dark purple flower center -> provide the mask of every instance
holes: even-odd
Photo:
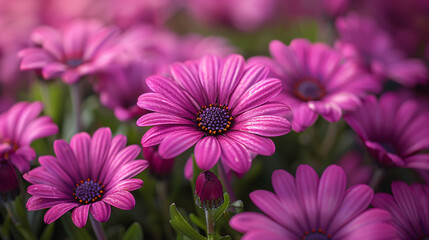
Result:
[[[104,191],[103,192],[104,186],[100,181],[92,180],[88,178],[86,181],[82,180],[77,184],[76,183],[76,187],[73,191],[73,195],[76,200],[80,203],[86,204],[94,202],[100,199]]]
[[[390,153],[396,154],[399,152],[397,152],[395,147],[392,143],[388,142],[379,142],[379,143],[386,151]]]
[[[301,239],[306,240],[329,240],[333,237],[331,236],[333,235],[327,234],[327,232],[320,228],[318,230],[314,229],[310,232],[305,232]]]
[[[82,64],[83,64],[83,60],[81,59],[68,59],[66,62],[67,65],[73,68],[77,67]]]
[[[326,92],[324,87],[323,86],[318,80],[310,78],[305,78],[298,81],[294,84],[294,95],[298,98],[304,101],[316,100],[320,100],[321,99],[325,96]]]
[[[10,158],[10,154],[14,153],[19,147],[18,145],[7,139],[0,139],[0,144],[6,144],[10,146],[10,150],[0,153],[0,161],[4,160],[8,160]]]
[[[197,115],[196,121],[199,129],[209,134],[214,135],[224,133],[231,127],[231,123],[233,119],[232,115],[227,106],[215,104],[210,104],[209,106],[205,106],[201,108]]]

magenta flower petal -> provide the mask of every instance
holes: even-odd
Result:
[[[261,155],[268,156],[274,154],[275,150],[275,146],[272,140],[268,138],[263,137],[253,134],[245,132],[239,131],[232,131],[227,134],[227,135],[244,146],[250,151]]]
[[[239,82],[229,100],[229,104],[232,106],[236,106],[238,101],[242,98],[243,94],[254,84],[267,78],[269,71],[270,70],[266,67],[261,65],[250,65],[245,71],[243,75],[243,80]]]
[[[242,76],[244,69],[245,62],[243,57],[239,55],[231,55],[226,58],[220,70],[219,77],[219,103],[224,104],[228,101],[229,95],[239,82],[239,81]]]
[[[171,74],[173,75],[174,79],[178,81],[178,83],[183,89],[191,94],[199,105],[203,105],[205,101],[205,98],[204,93],[202,90],[201,82],[198,79],[198,72],[195,71],[197,70],[192,68],[191,63],[185,64],[180,63],[176,63],[171,66]]]
[[[45,79],[50,79],[58,77],[60,77],[62,73],[66,70],[67,66],[61,63],[54,62],[50,62],[45,65],[42,71],[42,74]]]
[[[17,168],[21,172],[27,172],[30,168],[30,162],[36,158],[36,153],[30,145],[34,140],[52,135],[58,133],[58,127],[52,122],[51,118],[46,116],[38,117],[43,108],[42,103],[38,102],[31,103],[25,102],[19,102],[14,105],[7,111],[1,114],[0,115],[0,161],[4,161],[9,162]]]
[[[142,138],[142,146],[147,147],[159,144],[159,152],[162,158],[170,158],[175,157],[196,144],[195,153],[196,161],[200,168],[207,169],[213,167],[220,155],[220,160],[233,170],[243,173],[250,169],[252,159],[258,154],[271,155],[274,151],[274,146],[272,141],[259,136],[278,136],[288,133],[290,129],[291,109],[286,103],[274,102],[282,87],[282,83],[277,79],[267,79],[268,69],[262,65],[246,64],[242,56],[232,55],[224,59],[210,55],[200,60],[173,64],[170,69],[171,78],[156,75],[147,79],[148,84],[156,93],[146,93],[140,96],[138,106],[155,113],[147,113],[138,120],[137,124],[141,126],[153,126]],[[240,131],[244,134],[233,133]],[[216,146],[218,141],[220,149]]]
[[[95,21],[90,21],[74,20],[60,30],[45,26],[34,29],[31,40],[39,48],[30,48],[22,50],[19,55],[22,59],[21,64],[21,69],[26,70],[32,69],[42,71],[44,78],[49,79],[57,77],[61,77],[64,82],[70,84],[74,83],[82,77],[99,71],[110,63],[109,59],[113,59],[112,46],[115,41],[117,30],[114,28],[103,28],[99,22]]]
[[[249,120],[241,122],[236,124],[232,129],[240,131],[247,132],[263,136],[270,137],[278,136],[289,133],[291,129],[291,124],[284,118],[277,116],[258,116]]]
[[[218,139],[221,146],[222,151],[221,153],[221,157],[229,168],[239,173],[243,173],[247,172],[250,168],[251,164],[251,157],[249,153],[245,147],[239,143],[234,141],[230,138],[226,136],[219,136]]]
[[[185,123],[183,124],[189,123],[186,125],[193,125],[193,122],[187,119],[185,119],[181,117],[176,116],[162,113],[149,113],[144,115],[137,120],[137,125],[140,126],[151,126],[155,125],[176,124],[180,124]]]
[[[107,220],[110,218],[111,213],[111,209],[110,205],[102,201],[100,201],[90,205],[90,211],[93,217],[98,221],[103,223],[108,221]]]
[[[201,64],[199,70],[199,77],[201,81],[202,87],[206,90],[206,94],[209,102],[215,102],[218,95],[218,80],[217,82],[220,66],[220,60],[217,58],[211,55],[210,55],[201,59]]]
[[[219,159],[221,154],[221,150],[220,145],[218,141],[215,137],[210,136],[204,138],[200,141],[198,141],[195,147],[195,153],[196,159],[198,159],[197,163],[199,168],[203,170],[208,170],[212,168],[217,162]]]
[[[283,83],[283,91],[279,96],[280,101],[290,104],[293,110],[293,129],[296,131],[302,131],[316,122],[317,115],[320,115],[330,122],[335,122],[339,120],[344,111],[353,110],[361,104],[361,99],[369,92],[380,91],[380,84],[375,82],[363,70],[359,68],[358,64],[350,59],[346,59],[337,51],[322,43],[311,43],[307,40],[303,39],[294,39],[288,47],[276,39],[270,43],[270,52],[273,57],[272,60],[258,57],[251,59],[253,63],[267,64],[274,76],[278,77]]]
[[[205,135],[201,132],[192,131],[190,129],[186,131],[177,131],[171,134],[164,139],[161,143],[159,147],[159,151],[160,155],[164,158],[170,158],[175,157],[182,153],[191,147],[199,140]]]
[[[83,228],[86,224],[88,216],[89,210],[92,204],[88,205],[85,205],[79,206],[73,209],[72,214],[72,219],[75,225],[80,228]]]
[[[231,218],[229,223],[232,228],[244,233],[243,239],[258,237],[262,239],[306,239],[375,239],[379,240],[390,239],[400,239],[391,221],[391,215],[386,211],[378,208],[374,209],[367,209],[373,197],[373,191],[368,185],[357,185],[347,190],[344,170],[336,165],[329,166],[323,173],[320,179],[314,170],[306,165],[300,165],[297,170],[295,179],[290,173],[283,170],[276,170],[272,176],[273,187],[276,193],[263,190],[256,190],[250,194],[251,201],[266,215],[255,213],[240,213]]]
[[[126,191],[119,191],[121,192],[116,192],[111,194],[107,196],[103,199],[104,202],[122,210],[129,210],[135,207],[135,200],[132,194]]]
[[[37,197],[46,198],[62,198],[66,195],[60,191],[60,190],[53,186],[42,184],[35,184],[33,185],[32,185],[27,188],[27,192],[32,195]]]
[[[27,210],[36,210],[46,208],[50,208],[45,215],[45,222],[50,223],[54,221],[64,213],[74,208],[72,212],[72,219],[76,226],[81,227],[86,226],[89,210],[96,220],[106,222],[110,216],[110,205],[128,210],[134,207],[135,201],[130,191],[136,190],[144,184],[141,179],[130,179],[148,167],[148,162],[144,160],[134,160],[140,152],[140,147],[133,145],[126,147],[126,136],[117,136],[112,138],[110,128],[101,128],[96,131],[92,137],[85,133],[80,133],[73,136],[70,145],[61,139],[54,142],[54,150],[57,157],[49,156],[42,156],[38,159],[41,165],[24,175],[25,179],[34,185],[28,186],[28,193],[34,196],[27,201]]]
[[[44,217],[44,220],[46,224],[49,224],[53,222],[63,215],[65,213],[70,210],[79,205],[78,203],[59,203],[49,209],[46,213]]]
[[[319,218],[320,225],[323,229],[327,229],[328,225],[327,225],[332,219],[344,199],[345,192],[346,188],[346,177],[343,170],[339,167],[334,165],[326,169],[321,177],[319,185],[317,202],[319,209],[320,207]]]
[[[379,164],[386,167],[407,167],[428,169],[428,165],[429,155],[424,153],[429,149],[429,142],[426,137],[429,132],[429,127],[427,123],[429,120],[429,114],[420,111],[419,103],[413,99],[404,100],[401,96],[393,93],[384,93],[378,100],[372,96],[367,97],[362,106],[355,111],[346,114],[344,117],[346,121],[353,129],[358,134],[368,151]]]
[[[257,83],[251,87],[242,95],[240,100],[235,107],[232,114],[237,115],[241,114],[245,110],[253,106],[257,106],[261,105],[265,103],[274,97],[279,93],[280,93],[282,89],[282,85],[280,80],[276,79],[265,79],[267,80],[262,80]]]

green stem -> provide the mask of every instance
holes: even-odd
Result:
[[[213,210],[211,209],[207,209],[206,208],[205,213],[207,228],[207,236],[208,240],[214,240],[214,235],[215,233],[214,228],[215,222],[214,224],[213,214]]]
[[[76,83],[70,86],[70,92],[72,104],[73,113],[74,123],[74,133],[80,132],[81,130],[81,100],[80,93],[79,82]]]
[[[90,213],[89,216],[91,223],[93,229],[97,239],[100,240],[105,240],[107,239],[103,229],[100,223],[101,222],[96,221],[92,215]]]
[[[167,198],[167,185],[164,179],[156,182],[156,191],[158,198],[159,199],[161,203],[160,208],[161,208],[162,220],[162,225],[164,229],[164,233],[166,234],[167,239],[171,240],[174,239],[174,236],[171,228],[169,223],[168,222],[170,218],[169,211],[169,204]]]
[[[43,78],[41,81],[40,79],[41,87],[41,94],[42,102],[44,103],[45,107],[45,114],[46,112],[49,116],[52,112],[52,107],[50,101],[50,97],[48,84],[45,79],[44,81]]]

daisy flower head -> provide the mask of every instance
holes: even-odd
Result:
[[[404,52],[398,48],[396,48],[392,38],[389,33],[379,27],[372,19],[363,17],[356,14],[350,14],[336,20],[336,27],[340,36],[339,41],[335,44],[344,51],[349,46],[355,49],[351,51],[347,50],[345,54],[349,55],[359,61],[363,68],[365,69],[377,79],[383,82],[389,78],[400,84],[408,87],[412,87],[418,84],[426,83],[429,79],[427,70],[424,62],[418,59],[407,58]]]
[[[359,136],[366,148],[379,165],[386,167],[402,167],[429,170],[429,154],[425,153],[429,148],[429,124],[429,113],[421,111],[420,103],[412,99],[404,100],[404,98],[394,93],[389,92],[384,94],[378,99],[374,96],[368,96],[357,110],[346,114],[343,118]]]
[[[36,158],[36,153],[30,145],[34,140],[45,137],[57,134],[58,132],[58,128],[56,124],[52,122],[51,118],[47,116],[38,117],[43,108],[42,102],[20,102],[15,104],[7,111],[0,115],[0,163],[7,162],[11,163],[15,167],[22,173],[27,172],[30,168],[30,162]]]
[[[235,230],[245,233],[242,239],[249,240],[265,239],[276,240],[290,239],[297,240],[330,240],[361,239],[372,240],[379,239],[390,240],[398,239],[396,229],[392,226],[390,213],[381,209],[367,209],[373,198],[374,192],[369,186],[360,184],[346,189],[346,177],[343,169],[333,164],[325,170],[320,178],[314,170],[308,165],[300,165],[297,170],[295,179],[290,173],[283,170],[276,170],[272,176],[272,181],[274,193],[264,190],[257,190],[249,194],[252,201],[264,214],[249,212],[240,213],[231,218],[229,224]]]
[[[142,179],[132,179],[149,165],[146,160],[134,160],[140,152],[140,147],[136,145],[126,146],[126,136],[118,135],[112,138],[110,128],[100,128],[91,136],[85,132],[74,135],[69,143],[63,140],[55,140],[54,145],[55,156],[40,156],[39,161],[41,166],[30,171],[23,177],[31,184],[26,191],[32,196],[27,203],[27,209],[32,211],[49,208],[44,217],[45,223],[50,224],[67,212],[72,209],[72,219],[75,225],[81,228],[85,226],[89,212],[98,222],[105,222],[109,219],[111,212],[111,206],[124,210],[131,210],[135,205],[135,199],[129,191],[138,190],[143,184]]]
[[[20,51],[19,56],[22,58],[20,66],[21,70],[40,70],[44,79],[50,79],[60,77],[66,84],[72,84],[76,82],[83,76],[89,75],[106,66],[115,55],[115,51],[112,46],[118,33],[117,29],[113,27],[103,27],[101,23],[95,20],[76,20],[66,25],[59,30],[46,26],[42,26],[35,29],[30,37],[35,46]]]
[[[393,195],[385,193],[377,193],[374,198],[372,205],[378,208],[384,209],[390,212],[393,218],[393,225],[399,232],[400,239],[417,240],[424,240],[429,238],[429,187],[419,184],[414,184],[410,186],[403,182],[395,181],[391,186]]]
[[[303,39],[294,39],[288,47],[279,41],[275,40],[270,43],[270,52],[273,58],[265,57],[255,57],[249,60],[252,63],[264,64],[270,67],[271,74],[275,77],[281,79],[284,85],[284,90],[279,98],[283,102],[289,103],[293,111],[293,130],[299,132],[314,124],[319,114],[329,122],[336,122],[341,118],[343,111],[354,110],[361,102],[360,98],[364,96],[368,91],[376,91],[380,90],[380,84],[373,81],[369,75],[363,73],[354,61],[346,61],[339,52],[322,43],[311,43],[307,40]]]
[[[143,147],[159,145],[159,152],[162,158],[171,158],[176,156],[195,145],[195,156],[196,162],[201,169],[207,170],[213,167],[219,160],[236,172],[243,173],[249,170],[252,158],[255,154],[272,155],[275,150],[274,143],[268,137],[278,136],[288,133],[292,127],[287,118],[290,113],[290,107],[284,103],[274,102],[274,97],[280,93],[282,89],[281,81],[273,78],[267,78],[268,69],[260,65],[248,65],[241,55],[231,55],[225,58],[209,55],[198,61],[192,61],[181,63],[176,63],[171,66],[171,77],[157,75],[147,78],[146,82],[154,93],[146,93],[140,96],[137,104],[142,108],[153,112],[143,115],[137,122],[137,126],[153,126],[142,138]]]

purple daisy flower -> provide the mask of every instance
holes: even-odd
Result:
[[[284,87],[283,93],[279,99],[291,105],[293,112],[293,130],[299,132],[314,124],[319,114],[329,122],[335,122],[340,119],[343,111],[355,109],[361,103],[360,98],[364,96],[367,91],[378,91],[380,88],[380,84],[373,81],[368,75],[363,73],[353,61],[346,61],[339,52],[322,43],[317,43],[313,44],[304,39],[294,39],[288,47],[279,41],[275,40],[270,43],[270,51],[273,58],[263,57],[253,57],[249,62],[265,64],[270,67],[271,74],[283,81]]]
[[[29,48],[22,50],[19,54],[22,59],[21,64],[21,70],[41,70],[42,78],[49,79],[60,77],[66,83],[71,84],[79,80],[81,77],[95,72],[108,64],[115,54],[113,48],[109,48],[118,32],[114,27],[103,28],[100,22],[96,21],[85,21],[77,20],[67,25],[60,31],[51,27],[43,26],[34,30],[31,38],[36,47]]]
[[[137,122],[138,126],[155,126],[145,133],[142,139],[142,146],[146,147],[160,144],[159,151],[162,158],[173,158],[196,144],[195,149],[196,162],[201,169],[207,170],[213,167],[219,159],[234,171],[241,173],[247,172],[251,165],[252,155],[256,154],[267,155],[272,155],[275,150],[274,143],[268,137],[278,136],[288,133],[292,126],[286,118],[290,111],[289,105],[271,101],[283,88],[280,80],[267,77],[269,71],[266,67],[258,65],[247,65],[241,55],[231,55],[224,59],[214,56],[207,56],[198,61],[173,64],[171,68],[171,78],[158,75],[147,78],[146,83],[155,92],[142,94],[138,100],[138,106],[154,112],[142,116]]]
[[[37,139],[53,135],[58,133],[58,128],[56,124],[52,122],[51,118],[47,116],[37,117],[41,112],[43,107],[42,103],[38,102],[28,103],[30,102],[19,102],[14,105],[7,111],[0,115],[0,162],[9,162],[21,172],[27,172],[30,168],[30,162],[36,158],[36,154],[33,148],[30,146],[33,141]]]
[[[393,196],[386,193],[377,193],[374,198],[372,205],[378,208],[385,209],[391,213],[393,220],[393,225],[399,233],[400,239],[415,240],[424,240],[429,238],[429,187],[417,184],[410,186],[403,182],[392,182],[392,190]]]
[[[366,69],[377,78],[383,81],[389,78],[405,86],[411,87],[419,83],[425,83],[428,79],[428,72],[423,62],[418,59],[412,59],[406,58],[405,54],[401,50],[394,47],[393,41],[388,33],[378,27],[375,22],[368,18],[361,17],[355,14],[351,14],[346,17],[337,19],[336,26],[340,36],[339,42],[337,44],[340,48],[347,49],[347,46],[341,45],[350,45],[355,48],[356,52],[348,52],[352,58],[356,58],[362,65]]]
[[[229,223],[232,228],[245,234],[242,239],[251,240],[268,239],[272,240],[295,239],[311,240],[316,239],[324,240],[335,239],[340,240],[344,239],[389,240],[398,239],[396,230],[391,223],[391,215],[387,211],[380,209],[367,209],[373,198],[374,192],[368,185],[356,185],[346,190],[346,177],[344,171],[336,165],[331,165],[325,170],[320,179],[315,171],[307,165],[300,165],[297,170],[295,179],[290,173],[283,170],[276,170],[272,176],[272,182],[275,193],[263,190],[257,190],[249,194],[254,204],[266,214],[248,212],[236,214]]]
[[[48,208],[43,220],[48,224],[52,223],[68,211],[73,209],[72,214],[72,219],[76,226],[81,228],[85,226],[89,211],[98,222],[106,222],[110,216],[112,206],[125,210],[131,210],[135,205],[135,199],[129,191],[139,189],[143,184],[142,179],[131,179],[148,166],[148,162],[144,160],[134,160],[140,152],[140,147],[136,145],[126,146],[127,138],[121,134],[112,138],[110,128],[100,128],[94,134],[92,138],[85,132],[74,135],[69,144],[63,140],[55,140],[54,145],[54,150],[57,157],[49,156],[42,156],[38,159],[41,165],[25,174],[24,178],[32,184],[27,190],[29,194],[34,195],[27,201],[27,209],[31,211]]]
[[[376,160],[381,165],[385,167],[401,167],[423,169],[429,170],[429,154],[423,152],[429,149],[429,124],[429,113],[420,111],[420,107],[418,102],[411,99],[405,100],[401,97],[393,93],[384,93],[378,101],[375,96],[368,96],[360,108],[353,112],[348,113],[344,117],[345,121],[350,125],[359,136],[369,152]]]

